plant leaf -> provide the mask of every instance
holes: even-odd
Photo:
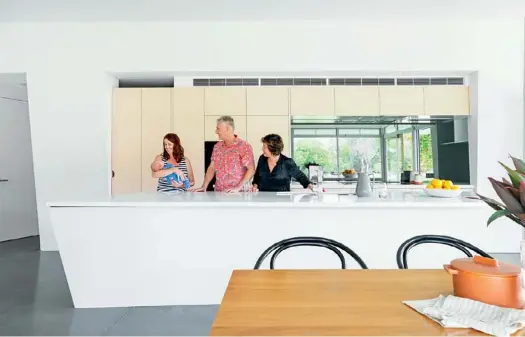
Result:
[[[495,200],[484,196],[478,193],[476,193],[480,198],[480,199],[486,203],[492,208],[496,210],[505,209],[505,205]]]
[[[525,162],[522,160],[518,158],[512,157],[514,156],[509,155],[511,159],[512,159],[515,166],[516,171],[517,171],[522,174],[525,174]]]
[[[488,178],[496,192],[507,209],[513,213],[519,214],[524,213],[524,210],[519,199],[515,198],[513,194],[505,188],[504,184],[492,178]],[[519,183],[518,186],[519,188]]]
[[[520,202],[525,209],[525,183],[523,182],[521,182],[519,187],[520,195]]]
[[[501,209],[503,210],[498,210],[491,215],[487,221],[487,226],[488,226],[494,221],[501,217],[510,215],[511,213],[510,211],[506,209]]]
[[[515,188],[511,186],[508,186],[502,183],[500,184],[511,193],[515,198],[519,200],[520,198],[520,193],[519,189]]]
[[[509,186],[513,186],[511,182],[510,182],[505,178],[503,176],[502,181],[503,183]]]
[[[524,183],[525,181],[525,176],[521,174],[517,171],[513,170],[501,162],[499,162],[507,171],[508,173],[513,186],[516,188],[519,188],[519,183],[523,181]]]

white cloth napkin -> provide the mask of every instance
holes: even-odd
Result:
[[[425,300],[403,301],[403,303],[411,307],[420,313],[435,321],[446,328],[471,328],[495,336],[508,336],[525,326],[525,310],[506,308],[495,306],[472,300],[458,297],[450,295],[446,296],[441,295],[437,298]]]

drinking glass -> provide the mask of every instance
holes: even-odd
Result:
[[[375,189],[377,192],[377,196],[380,198],[387,198],[388,194],[387,184],[385,183],[379,183],[375,185]]]

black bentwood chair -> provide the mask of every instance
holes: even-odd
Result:
[[[273,252],[270,261],[270,269],[274,269],[276,259],[280,253],[289,248],[301,246],[306,246],[321,247],[330,250],[339,257],[342,269],[346,269],[346,261],[342,251],[348,254],[359,264],[362,269],[369,269],[365,263],[355,252],[345,245],[337,241],[331,239],[320,237],[294,237],[292,238],[284,239],[272,245],[264,251],[258,259],[253,269],[259,269],[266,257],[267,257]]]
[[[492,258],[489,254],[469,243],[453,237],[438,235],[419,235],[411,238],[402,243],[398,249],[396,256],[397,264],[399,269],[408,269],[407,260],[407,255],[410,249],[421,244],[429,243],[446,245],[457,249],[463,252],[468,257],[473,257],[471,251],[483,257]]]

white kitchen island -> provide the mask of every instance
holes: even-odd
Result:
[[[449,235],[468,241],[490,253],[518,252],[522,234],[520,227],[503,218],[487,228],[486,221],[492,210],[480,201],[469,199],[442,199],[426,197],[421,190],[408,191],[391,191],[387,199],[365,198],[339,194],[261,193],[228,194],[218,193],[185,193],[170,195],[147,193],[94,200],[58,201],[49,203],[52,224],[74,304],[77,308],[209,304],[219,304],[233,269],[251,269],[259,256],[268,246],[282,239],[297,236],[322,236],[340,241],[355,251],[370,268],[396,268],[396,251],[402,242],[412,236],[422,234],[436,234]],[[330,251],[315,247],[297,247],[280,254],[275,268],[339,268],[338,258]],[[462,253],[451,248],[434,245],[421,245],[409,252],[409,268],[439,268]],[[357,264],[348,257],[348,268],[358,268]]]

